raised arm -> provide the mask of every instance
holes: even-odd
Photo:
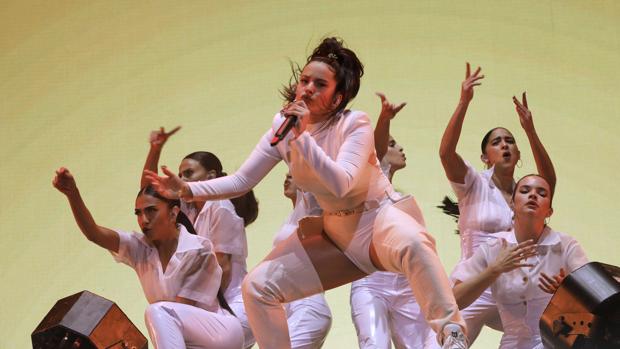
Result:
[[[391,121],[396,115],[406,104],[406,101],[398,105],[390,103],[384,94],[380,92],[375,93],[380,97],[382,106],[381,111],[374,131],[375,151],[380,162],[387,152],[389,144],[390,126]]]
[[[520,123],[526,133],[535,161],[538,173],[548,181],[552,191],[554,191],[557,180],[553,164],[547,152],[539,138],[535,129],[531,112],[529,109],[526,94],[524,91],[522,97],[522,101],[520,101],[513,95],[513,101],[520,120]]]
[[[113,230],[97,225],[85,204],[80,194],[73,176],[68,169],[61,167],[56,172],[53,182],[53,186],[66,196],[71,207],[76,223],[84,235],[87,239],[104,248],[113,252],[118,252],[119,246],[119,235]]]
[[[146,177],[160,194],[173,199],[181,198],[186,201],[200,201],[232,198],[240,196],[246,193],[250,190],[262,180],[278,162],[282,159],[276,147],[271,147],[269,143],[273,135],[273,130],[270,129],[261,139],[253,151],[239,169],[234,174],[205,181],[192,182],[190,183],[182,181],[177,175],[162,165],[162,170],[165,176],[158,176],[155,172],[148,170],[144,171]]]
[[[483,251],[480,249],[468,260],[464,263],[477,264],[468,269],[468,277],[463,280],[458,279],[453,288],[453,292],[460,310],[472,304],[488,287],[490,287],[501,274],[511,271],[517,268],[531,266],[531,264],[523,263],[522,261],[536,254],[536,246],[531,239],[512,247],[508,247],[506,241],[502,239],[502,244],[501,249],[495,261],[487,266],[483,267],[484,263],[482,256]]]
[[[150,142],[150,148],[144,165],[140,184],[140,188],[142,188],[149,184],[149,182],[144,174],[144,170],[148,170],[157,173],[158,164],[162,149],[168,138],[177,132],[180,128],[182,127],[178,126],[169,132],[165,132],[164,128],[162,127],[157,131],[151,131],[149,142]]]
[[[484,75],[480,75],[481,68],[479,66],[472,75],[470,65],[468,62],[466,65],[466,78],[462,83],[460,100],[444,132],[441,142],[439,155],[447,177],[451,182],[464,183],[467,167],[460,155],[456,151],[456,149],[461,132],[463,123],[469,104],[473,98],[474,94],[474,87],[481,85],[480,80],[484,78]]]

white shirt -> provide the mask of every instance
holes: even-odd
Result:
[[[188,217],[192,221],[197,234],[211,241],[213,245],[213,249],[215,253],[231,254],[231,269],[230,282],[224,293],[224,297],[229,303],[234,301],[237,297],[241,298],[241,286],[243,279],[247,273],[247,266],[246,261],[248,253],[246,234],[243,219],[237,215],[234,206],[230,200],[218,200],[214,201],[206,201],[200,212],[196,213],[196,209],[195,205],[191,204],[182,203],[181,209]]]
[[[266,132],[244,164],[232,175],[207,181],[188,183],[194,198],[209,200],[239,196],[253,188],[281,160],[286,161],[294,181],[302,190],[313,193],[322,209],[332,211],[354,208],[369,200],[382,200],[386,191],[391,192],[393,187],[381,172],[374,148],[373,130],[369,118],[364,112],[352,111],[318,124],[312,124],[298,137],[294,139],[293,132],[289,133],[286,138],[273,148],[269,143],[275,131],[285,119],[279,114],[275,116],[272,128]]]
[[[180,232],[176,252],[172,255],[164,273],[157,249],[140,233],[129,233],[117,230],[119,237],[119,249],[117,253],[112,252],[114,259],[133,268],[137,274],[148,302],[153,303],[161,301],[176,301],[176,297],[186,298],[197,302],[196,306],[212,312],[218,312],[220,308],[217,297],[222,272],[217,262],[211,243],[206,239],[189,233],[183,226],[179,225]]]
[[[574,238],[546,227],[538,241],[538,255],[529,258],[526,262],[535,265],[531,267],[523,267],[500,275],[491,286],[492,295],[497,304],[504,330],[501,342],[500,348],[531,349],[542,343],[539,331],[539,321],[546,307],[552,296],[538,288],[540,272],[550,276],[559,274],[560,268],[564,268],[567,274],[582,266],[588,262],[585,252]],[[501,239],[506,240],[508,247],[518,245],[513,231],[494,233],[495,240],[481,244],[472,257],[459,264],[451,276],[456,280],[465,281],[484,271],[491,263],[495,261],[501,249]]]
[[[483,243],[489,238],[489,234],[510,230],[512,226],[512,220],[513,212],[500,191],[495,185],[492,179],[493,167],[480,173],[479,173],[466,161],[467,170],[463,184],[451,182],[452,187],[457,197],[460,214],[458,221],[458,225],[461,241],[461,261],[471,257],[479,245]]]

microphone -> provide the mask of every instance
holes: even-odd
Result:
[[[277,145],[280,141],[282,141],[298,121],[298,117],[295,115],[286,115],[284,121],[274,135],[274,136],[270,142],[270,144],[272,147]],[[302,99],[306,96],[305,92],[300,98],[296,98],[293,103],[295,103]]]
[[[270,142],[271,147],[278,145],[276,144],[283,140],[297,122],[298,118],[296,115],[286,115],[284,121],[278,129]]]

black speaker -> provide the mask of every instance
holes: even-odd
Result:
[[[591,262],[575,270],[565,278],[551,299],[540,320],[540,330],[545,348],[577,348],[581,349],[620,348],[620,268],[614,266],[596,262]]]
[[[148,349],[148,341],[115,303],[88,291],[83,291],[57,301],[56,303],[32,333],[31,337],[33,349],[102,349],[106,348],[121,349]]]

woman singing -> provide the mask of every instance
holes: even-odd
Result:
[[[184,200],[210,200],[239,196],[251,189],[281,160],[285,161],[294,180],[301,189],[314,195],[323,211],[322,220],[324,231],[346,256],[361,270],[368,273],[381,269],[405,274],[430,326],[438,333],[438,338],[445,348],[465,348],[464,326],[446,276],[435,250],[434,240],[414,218],[399,208],[398,203],[391,199],[393,189],[387,178],[382,174],[374,151],[373,130],[368,116],[364,112],[345,110],[348,103],[358,94],[363,66],[353,51],[344,47],[341,41],[335,38],[326,38],[310,55],[298,78],[285,92],[289,103],[275,116],[272,129],[268,130],[247,160],[234,175],[202,182],[186,183],[165,168],[163,178],[149,171],[148,177],[161,193],[169,197],[180,197]],[[243,296],[250,323],[260,348],[290,348],[286,317],[282,304],[324,291],[324,285],[334,281],[325,278],[329,271],[329,261],[306,254],[297,235],[293,233],[292,238],[280,244],[256,267],[247,275],[242,286]],[[274,147],[270,146],[270,141],[286,116],[295,116],[298,120],[292,132]]]

